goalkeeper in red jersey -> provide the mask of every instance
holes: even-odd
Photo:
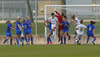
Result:
[[[59,26],[58,24],[58,38],[59,38],[58,42],[60,42],[61,38],[60,40],[60,32],[63,28],[63,25],[59,25],[62,23],[62,18],[63,20],[64,13],[59,14],[57,11],[55,11],[57,15],[55,15],[58,19],[59,24],[58,22]],[[67,34],[69,38],[70,41],[70,36],[67,32]]]

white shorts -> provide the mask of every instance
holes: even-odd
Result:
[[[55,25],[57,24],[53,24],[51,25],[52,29],[57,26]]]
[[[77,40],[82,37],[82,35],[78,35],[78,33],[76,37]]]

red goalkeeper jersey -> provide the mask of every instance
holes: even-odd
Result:
[[[60,15],[56,10],[55,12],[59,15],[55,15],[57,18],[58,16],[58,23],[59,21],[61,25],[62,21],[62,15]]]

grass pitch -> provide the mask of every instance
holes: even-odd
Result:
[[[16,45],[11,45],[13,46],[7,45],[3,46],[0,46],[0,57],[100,57],[100,45],[28,45],[16,47]]]
[[[38,35],[44,35],[45,33],[45,28],[44,23],[39,23],[37,24],[38,26],[37,25],[38,29],[37,27],[38,32],[37,30]],[[5,35],[6,30],[6,26],[8,26],[4,23],[0,23],[0,35]],[[95,34],[100,34],[100,22],[96,22],[95,27]],[[75,27],[74,24],[71,24],[69,30],[69,34],[72,35],[73,35],[75,31]],[[36,29],[32,27],[32,34],[35,35],[35,31]],[[84,25],[88,26],[87,25],[91,23],[89,22],[84,22]],[[13,30],[11,30],[12,35],[15,35],[15,31]],[[12,23],[13,27],[14,26],[16,25]],[[86,31],[85,29],[85,33],[86,35]],[[58,28],[57,29],[58,31]],[[48,29],[48,31],[49,31],[49,30]]]

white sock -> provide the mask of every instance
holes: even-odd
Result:
[[[81,40],[79,40],[79,43],[81,43]]]

